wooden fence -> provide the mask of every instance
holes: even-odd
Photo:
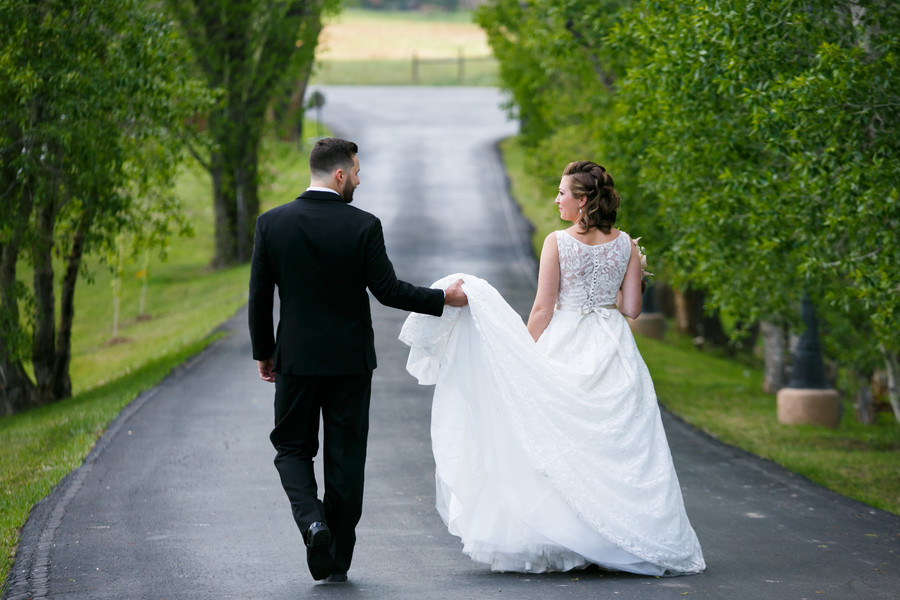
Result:
[[[466,67],[467,63],[488,64],[497,62],[493,56],[466,57],[461,49],[460,49],[456,58],[420,58],[415,52],[411,59],[411,77],[413,85],[418,85],[423,82],[422,69],[427,68],[432,65],[456,65],[456,80],[458,85],[463,85],[466,81]]]

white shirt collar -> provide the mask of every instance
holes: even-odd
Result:
[[[324,192],[328,192],[333,193],[337,195],[341,195],[338,192],[330,188],[325,187],[321,187],[311,186],[312,187],[308,187],[306,191]]]

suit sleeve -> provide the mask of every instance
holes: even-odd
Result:
[[[265,360],[273,356],[275,348],[275,341],[273,321],[273,313],[274,291],[275,285],[271,267],[267,258],[265,237],[263,229],[262,219],[257,219],[253,251],[251,261],[251,270],[249,288],[248,316],[253,358],[257,360]]]
[[[375,218],[366,235],[366,282],[369,289],[380,303],[398,309],[438,316],[443,313],[444,297],[444,290],[416,286],[398,279],[386,252],[382,226],[379,219]]]

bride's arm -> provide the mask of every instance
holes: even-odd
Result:
[[[621,289],[619,294],[618,303],[619,311],[624,315],[632,319],[636,318],[640,315],[642,307],[641,282],[641,261],[639,252],[636,246],[632,245],[631,254]]]
[[[546,238],[541,252],[537,291],[536,296],[528,321],[527,328],[533,339],[537,341],[551,320],[557,299],[560,279],[558,251],[555,231]]]

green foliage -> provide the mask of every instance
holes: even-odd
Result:
[[[58,399],[71,393],[68,370],[75,283],[84,255],[113,248],[117,234],[129,231],[138,247],[161,246],[173,232],[184,229],[174,198],[167,192],[181,154],[178,141],[188,119],[209,104],[208,95],[191,80],[179,58],[185,51],[166,21],[137,1],[36,2],[1,0],[0,5],[0,99],[5,111],[0,118],[0,214],[0,264],[0,369],[7,383],[0,391],[0,413]],[[28,320],[20,317],[23,301],[34,308],[30,347],[36,387],[22,371]],[[27,296],[16,272],[23,260],[32,265],[33,283]],[[58,283],[53,260],[62,266]]]
[[[500,62],[500,74],[503,85],[512,95],[511,111],[520,118],[522,140],[526,147],[529,170],[537,175],[542,194],[548,196],[547,212],[556,213],[552,203],[563,167],[572,160],[594,160],[605,166],[613,175],[625,203],[620,213],[619,224],[636,235],[647,235],[646,245],[657,261],[665,242],[662,231],[665,220],[660,218],[655,197],[638,186],[638,162],[632,159],[643,151],[642,139],[619,134],[619,114],[624,108],[617,101],[618,81],[625,69],[627,57],[616,53],[609,37],[631,2],[618,0],[566,0],[538,0],[526,3],[508,0],[496,0],[483,5],[476,14],[478,23],[486,30],[495,55]],[[662,267],[658,261],[654,270]]]
[[[516,0],[497,0],[479,7],[475,19],[485,30],[494,53],[500,63],[500,76],[504,86],[512,93],[515,112],[522,121],[522,134],[531,143],[536,143],[565,123],[590,127],[597,116],[596,107],[605,105],[610,96],[613,74],[595,46],[598,37],[621,3],[613,0],[599,2],[586,0],[568,0],[564,2],[549,0],[521,3]]]
[[[897,356],[900,302],[895,271],[900,255],[895,233],[900,222],[900,74],[900,4],[878,0],[847,5],[827,0],[759,2],[748,0],[699,0],[611,2],[494,0],[477,13],[501,64],[501,76],[523,121],[523,136],[529,150],[532,169],[548,187],[569,160],[589,158],[607,166],[623,196],[620,224],[631,233],[644,236],[655,270],[681,287],[705,289],[708,308],[722,310],[745,324],[766,317],[798,322],[798,301],[804,292],[812,293],[823,320],[822,336],[831,356],[852,371],[869,374],[884,356]]]
[[[897,295],[885,278],[900,259],[900,247],[890,242],[900,214],[897,196],[900,167],[897,91],[886,86],[898,44],[896,10],[872,11],[863,21],[855,20],[848,7],[826,2],[781,2],[777,8],[770,3],[694,1],[643,13],[618,29],[617,44],[647,58],[631,66],[620,88],[620,101],[630,108],[625,129],[648,140],[642,162],[641,181],[661,198],[661,207],[679,230],[671,254],[677,273],[709,290],[714,304],[752,319],[765,314],[789,314],[805,289],[838,310],[847,311],[852,304],[861,303],[882,338],[899,316]],[[872,18],[885,33],[875,34],[880,49],[865,50]]]
[[[184,52],[167,23],[156,14],[144,11],[140,3],[96,1],[74,4],[63,2],[3,2],[0,11],[3,33],[2,78],[4,163],[16,171],[4,183],[4,201],[16,203],[29,192],[38,205],[53,201],[63,230],[56,241],[63,253],[72,245],[71,235],[83,213],[92,213],[98,225],[89,232],[87,251],[114,243],[115,234],[126,228],[152,239],[166,238],[171,229],[172,204],[170,196],[158,193],[171,181],[180,151],[175,137],[182,127],[181,123],[207,101],[175,57]],[[26,222],[29,212],[6,213],[3,228]]]
[[[213,184],[213,203],[216,213],[216,251],[213,264],[218,267],[249,261],[256,216],[259,212],[258,176],[259,146],[265,128],[267,111],[275,100],[282,100],[299,86],[298,102],[301,98],[310,74],[323,16],[338,9],[338,0],[197,0],[191,1],[167,0],[166,4],[179,23],[191,50],[190,54],[208,89],[220,98],[206,118],[207,135],[200,139],[200,147],[191,146],[194,156],[209,171]]]
[[[840,428],[835,430],[812,426],[791,426],[779,424],[775,418],[776,406],[774,397],[758,389],[762,374],[757,367],[695,349],[689,337],[678,333],[670,323],[664,342],[637,336],[637,343],[650,371],[661,403],[680,417],[723,441],[769,459],[839,493],[900,515],[900,481],[897,477],[897,454],[900,449],[900,431],[887,413],[881,413],[871,427],[854,422],[850,402],[844,402],[844,416]],[[542,211],[551,200],[540,192],[525,158],[527,149],[517,137],[503,142],[502,147],[504,163],[511,181],[512,192],[523,212],[535,225],[536,252],[547,234],[561,225],[558,215]]]
[[[206,336],[221,323],[234,315],[247,300],[248,264],[214,271],[209,268],[214,252],[214,212],[210,202],[211,184],[204,169],[189,159],[179,170],[172,192],[179,201],[185,217],[193,223],[194,236],[172,238],[166,249],[166,260],[162,261],[157,254],[150,254],[149,270],[152,274],[146,285],[146,312],[141,318],[140,309],[144,280],[139,276],[145,267],[144,256],[129,257],[125,262],[122,280],[118,343],[109,342],[114,308],[111,296],[113,273],[101,263],[99,257],[86,257],[85,264],[93,273],[93,283],[80,282],[76,302],[76,317],[73,326],[71,375],[74,394],[78,394],[138,369],[147,362],[180,350]],[[262,163],[260,190],[263,210],[295,198],[310,182],[305,150],[298,150],[297,144],[265,138],[261,151]]]

